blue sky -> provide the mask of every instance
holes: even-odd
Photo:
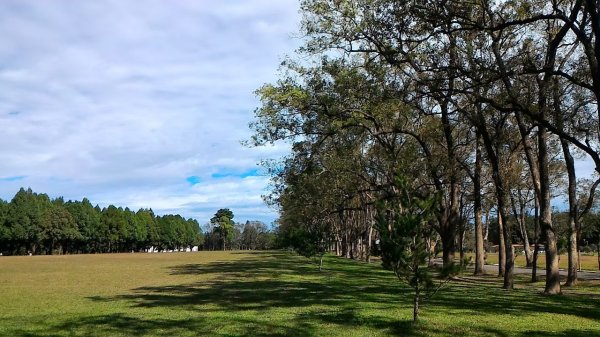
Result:
[[[231,207],[238,221],[259,219],[270,223],[277,215],[263,204],[261,197],[266,191],[268,179],[256,164],[262,159],[278,157],[286,153],[284,145],[269,148],[247,149],[239,143],[250,136],[248,125],[259,102],[252,92],[262,84],[274,80],[279,62],[299,45],[299,39],[293,37],[299,26],[298,2],[294,0],[162,1],[105,0],[83,1],[2,0],[0,4],[0,117],[0,198],[10,200],[21,186],[67,199],[81,199],[85,197],[103,206],[110,203],[133,208],[150,207],[160,214],[177,213],[206,222],[218,208]]]

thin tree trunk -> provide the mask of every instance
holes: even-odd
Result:
[[[415,291],[413,303],[413,322],[417,322],[419,318],[419,314],[420,310],[419,306],[420,298],[420,291],[418,281],[415,287]]]
[[[490,218],[490,214],[491,210],[489,207],[486,211],[486,220],[484,224],[484,234],[483,234],[484,250],[489,244],[489,236]]]
[[[459,228],[459,249],[460,265],[462,266],[464,262],[464,227],[463,218],[461,215],[460,219]]]
[[[500,209],[498,208],[497,216],[498,224],[498,243],[499,241],[498,250],[498,276],[504,277],[506,270],[505,271],[506,263],[506,253],[505,255],[506,249],[504,235],[504,227],[503,218],[501,215]]]
[[[599,271],[600,269],[600,234],[599,236],[597,246],[597,254],[598,266]]]
[[[540,234],[539,231],[539,207],[537,195],[534,199],[535,204],[534,209],[534,249],[532,265],[532,269],[531,282],[538,282],[537,273],[537,266],[539,247]]]
[[[367,263],[370,263],[371,261],[371,246],[373,230],[373,222],[372,220],[368,220],[370,223],[368,231],[367,243],[366,248],[366,257],[365,259]]]
[[[504,281],[503,286],[504,289],[513,289],[514,256],[514,248],[512,244],[512,240],[510,231],[508,221],[504,221],[508,218],[505,211],[501,210],[501,218],[506,219],[502,221],[503,223],[503,233],[505,245],[505,249],[506,253],[505,260]],[[502,203],[499,202],[499,208],[503,209]]]
[[[485,254],[484,247],[484,242],[481,204],[481,173],[482,169],[481,142],[479,133],[477,131],[476,148],[475,170],[473,178],[474,190],[474,199],[475,233],[475,266],[474,275],[483,275],[484,273]]]
[[[526,266],[531,268],[532,260],[532,253],[529,244],[529,240],[527,230],[525,212],[525,203],[523,199],[524,198],[520,190],[518,192],[518,199],[519,207],[517,210],[517,203],[513,195],[510,196],[513,214],[518,223],[521,236],[523,240],[523,244],[524,252],[526,260]]]

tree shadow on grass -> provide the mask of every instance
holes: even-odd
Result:
[[[519,313],[549,313],[571,315],[592,319],[600,322],[600,301],[593,297],[587,297],[568,295],[547,296],[529,289],[516,289],[509,291],[503,290],[496,286],[482,286],[475,284],[460,284],[454,284],[431,299],[427,305],[440,310],[456,310],[470,312],[471,314],[488,313],[499,315],[513,315]]]
[[[579,330],[573,329],[569,329],[561,332],[554,332],[554,333],[546,331],[526,331],[521,334],[521,337],[600,337],[600,333],[598,330],[584,329]]]
[[[151,336],[161,337],[182,336],[255,336],[261,337],[272,336],[311,336],[315,335],[314,327],[307,324],[300,324],[293,326],[287,326],[280,324],[265,322],[258,323],[250,319],[238,318],[229,319],[226,323],[236,328],[222,330],[224,324],[201,317],[195,317],[191,319],[162,319],[158,318],[148,319],[122,314],[112,314],[110,315],[93,316],[74,319],[49,328],[43,332],[32,332],[22,331],[17,333],[16,337],[51,337],[68,336],[95,337],[130,336],[134,337]]]
[[[323,268],[323,272],[319,272],[317,263],[305,263],[312,260],[301,257],[289,252],[284,252],[277,251],[273,252],[234,252],[233,254],[251,255],[251,258],[231,261],[224,261],[201,264],[195,263],[172,266],[169,269],[171,275],[184,275],[217,274],[221,277],[227,277],[231,278],[242,277],[267,276],[271,278],[287,274],[310,275],[330,275],[336,273],[342,273],[344,277],[350,277],[354,276],[379,278],[383,274],[390,276],[389,272],[382,269],[379,264],[368,264],[362,263],[352,260],[342,259],[330,256],[326,256]],[[364,273],[368,270],[368,274]]]
[[[133,289],[131,293],[110,297],[90,297],[95,301],[111,301],[120,300],[128,302],[132,307],[178,307],[185,306],[195,310],[202,310],[210,304],[211,311],[266,310],[273,308],[299,308],[320,305],[330,306],[353,305],[359,302],[366,302],[387,304],[397,301],[399,296],[408,295],[408,289],[399,287],[393,279],[371,276],[371,271],[364,268],[355,269],[354,263],[336,263],[337,268],[320,272],[312,266],[299,262],[297,257],[287,254],[269,255],[265,258],[255,258],[226,262],[218,262],[203,264],[186,264],[171,267],[171,275],[196,275],[215,274],[219,278],[188,284],[180,284],[168,286],[150,286]]]

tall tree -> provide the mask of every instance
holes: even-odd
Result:
[[[234,230],[234,220],[233,222],[234,215],[232,211],[227,208],[219,209],[211,219],[210,221],[213,227],[220,237],[222,241],[222,246],[223,250],[226,250],[226,246],[230,243],[233,238]]]

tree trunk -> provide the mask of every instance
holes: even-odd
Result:
[[[538,200],[536,196],[534,199],[535,204],[534,209],[534,248],[532,265],[532,269],[531,282],[538,282],[537,273],[537,266],[539,246],[539,209]]]
[[[499,241],[498,250],[498,276],[504,277],[506,270],[505,271],[506,263],[506,253],[505,255],[506,249],[504,235],[504,227],[503,218],[501,215],[500,208],[498,208],[497,216],[498,218],[498,243]]]
[[[449,205],[447,205],[447,217],[443,223],[440,223],[443,249],[443,263],[444,267],[454,264],[456,230],[460,225],[460,185],[458,161],[455,147],[456,145],[455,136],[453,132],[453,123],[451,117],[452,113],[450,107],[454,89],[455,81],[455,70],[459,62],[458,58],[456,37],[451,33],[449,36],[449,62],[451,65],[449,68],[448,86],[443,98],[439,102],[442,127],[445,142],[449,179]]]
[[[546,281],[544,294],[561,294],[560,277],[558,265],[558,261],[557,240],[555,231],[552,224],[552,220],[550,182],[548,168],[547,135],[546,129],[542,126],[538,126],[539,172],[540,170],[540,191],[541,189],[540,206],[541,213],[540,222],[541,229],[544,233],[545,238],[546,262]]]
[[[598,266],[599,271],[600,269],[600,237],[599,235],[597,246],[597,254]]]
[[[458,192],[456,188],[452,188],[455,191],[451,191],[451,200],[457,199],[450,202],[450,209],[445,209],[438,221],[440,229],[439,232],[442,245],[442,252],[443,266],[446,267],[454,263],[456,249],[455,239],[456,241],[456,229],[459,218],[459,211],[454,207],[455,203],[458,207]]]
[[[485,256],[482,218],[481,193],[481,177],[482,163],[480,143],[480,136],[477,132],[476,147],[476,151],[475,170],[473,178],[474,190],[474,200],[475,234],[475,266],[474,275],[484,275],[484,270]]]
[[[546,251],[545,255],[546,259],[546,285],[544,293],[549,294],[561,294],[560,281],[560,277],[558,265],[559,265],[559,259],[557,245],[557,239],[555,233],[553,229],[547,229],[545,233],[546,239]]]
[[[568,274],[565,286],[574,286],[577,282],[577,274],[579,266],[579,259],[577,243],[578,233],[578,227],[579,212],[577,202],[577,183],[574,159],[571,153],[569,144],[566,139],[560,136],[560,142],[567,171],[568,179],[569,224],[568,233],[569,237],[568,242]],[[561,105],[561,94],[559,88],[558,79],[552,79],[553,105],[553,109],[557,127],[562,130],[564,129],[563,113]]]
[[[486,220],[484,224],[483,243],[484,241],[484,250],[487,249],[487,248],[489,244],[489,237],[490,217],[490,213],[491,209],[489,207],[486,211]]]
[[[514,285],[513,275],[514,269],[514,248],[512,245],[512,240],[510,231],[508,221],[504,221],[508,219],[505,211],[501,210],[500,212],[503,224],[503,233],[505,245],[505,263],[504,278],[503,289],[513,289]],[[503,209],[503,203],[499,201],[499,208]]]
[[[512,194],[510,195],[511,203],[513,214],[518,223],[521,236],[523,240],[523,244],[524,252],[526,260],[526,266],[531,268],[532,258],[532,254],[531,250],[529,246],[529,240],[527,230],[525,212],[525,203],[524,198],[520,190],[518,190],[518,201],[519,207],[517,210],[517,202]]]
[[[523,217],[522,222],[522,232],[524,248],[524,252],[526,260],[526,267],[530,268],[531,266],[532,268],[533,258],[533,253],[530,246],[529,241],[525,220]]]
[[[415,291],[413,303],[413,322],[417,322],[419,318],[419,314],[420,308],[419,309],[420,297],[420,291],[418,281],[415,287]]]
[[[454,241],[455,240],[454,233],[444,232],[446,233],[439,233],[442,241],[442,256],[444,268],[454,263],[455,254]]]
[[[563,150],[568,176],[568,189],[569,211],[569,220],[568,260],[568,274],[565,286],[574,286],[577,282],[577,274],[579,265],[579,261],[577,251],[577,231],[578,227],[577,223],[578,217],[577,197],[576,192],[577,186],[574,160],[570,152],[569,145],[566,140],[561,138],[560,142]]]
[[[370,225],[368,230],[368,234],[366,248],[365,247],[366,252],[366,256],[365,261],[368,263],[372,262],[371,261],[371,246],[373,230],[373,223],[371,220],[367,220],[370,221]]]
[[[573,218],[570,217],[569,222],[569,230],[568,253],[568,273],[567,280],[565,286],[575,286],[577,283],[579,264],[579,257],[577,249],[577,240],[576,221],[576,216]]]
[[[350,244],[347,233],[345,233],[342,238],[342,256],[346,258],[350,258]]]
[[[460,263],[461,267],[463,265],[465,256],[464,255],[464,229],[464,224],[461,216],[461,219],[459,227],[459,253]]]

